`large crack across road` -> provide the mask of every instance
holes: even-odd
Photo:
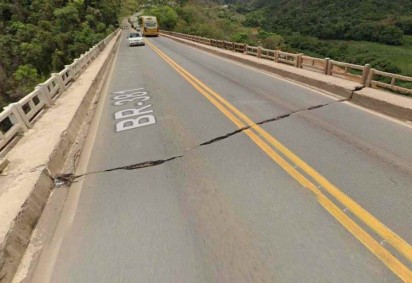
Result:
[[[117,167],[112,168],[103,170],[90,172],[82,174],[76,175],[69,173],[58,175],[54,180],[55,187],[69,186],[78,178],[90,175],[107,172],[122,170],[133,170],[157,166],[166,162],[171,161],[175,159],[183,157],[185,155],[178,155],[165,159],[156,160],[150,161],[146,161],[129,165]]]
[[[122,166],[112,168],[99,171],[90,172],[82,174],[76,175],[69,173],[58,175],[54,180],[55,187],[69,186],[77,179],[85,176],[102,173],[123,170],[136,170],[150,167],[154,167],[173,160],[184,157],[185,154],[181,154],[164,159],[160,159],[156,160],[148,161]],[[221,141],[238,134],[257,126],[284,119],[292,115],[321,108],[337,103],[348,101],[352,98],[354,92],[360,89],[355,89],[352,93],[352,95],[348,98],[333,101],[328,103],[312,106],[302,109],[295,110],[288,113],[271,118],[263,120],[254,124],[246,126],[226,134],[214,138],[199,144],[199,145],[187,149],[183,152],[186,152]]]

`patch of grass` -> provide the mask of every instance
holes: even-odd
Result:
[[[367,51],[374,54],[378,55],[382,57],[382,59],[386,59],[390,61],[397,66],[402,70],[402,74],[412,76],[412,36],[404,36],[404,45],[398,46],[391,46],[377,43],[362,41],[334,41],[332,42],[346,43],[348,47],[347,52],[354,55]]]

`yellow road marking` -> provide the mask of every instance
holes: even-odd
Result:
[[[222,97],[193,76],[185,70],[179,66],[184,73],[209,93],[211,94],[224,105],[241,119],[246,122],[247,126],[251,126],[272,145],[299,167],[316,181],[338,201],[347,208],[355,215],[379,235],[395,248],[409,260],[412,261],[412,246],[406,242],[358,204],[326,179],[277,140],[249,118],[237,109]]]
[[[223,98],[205,85],[176,63],[151,43],[147,42],[149,46],[174,69],[214,105],[239,128],[247,126],[252,126],[252,128],[243,132],[247,135],[273,160],[294,178],[299,183],[313,192],[317,197],[321,205],[332,215],[351,233],[396,274],[402,279],[406,281],[412,281],[412,272],[395,257],[383,247],[371,236],[344,213],[329,199],[310,181],[293,167],[267,144],[251,130],[252,129],[259,133],[264,139],[278,150],[291,161],[297,165],[305,172],[325,188],[328,192],[349,209],[360,219],[380,235],[409,259],[411,259],[412,255],[408,249],[411,249],[410,245],[384,225],[350,198],[340,191],[322,176],[293,153],[285,147],[278,141]],[[246,122],[245,125],[239,118]]]

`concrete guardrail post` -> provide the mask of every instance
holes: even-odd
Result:
[[[58,74],[60,73],[52,73],[52,77],[56,79],[58,83],[60,92],[64,92],[66,88],[66,86],[65,86],[63,81],[60,75]]]
[[[325,59],[324,74],[328,75],[329,73],[329,64],[330,58],[325,58]]]
[[[13,125],[18,124],[23,132],[27,131],[29,128],[27,124],[28,123],[24,121],[27,120],[23,118],[21,113],[20,113],[18,105],[15,103],[13,103],[9,105],[10,109],[13,114],[9,118],[11,122]]]
[[[370,69],[364,86],[366,87],[370,87],[372,82],[375,70],[376,69]]]
[[[362,82],[361,80],[362,85],[366,86],[366,83],[368,79],[370,70],[371,70],[371,68],[370,64],[365,64],[364,69],[363,67],[362,78]]]
[[[261,58],[262,51],[262,47],[260,46],[258,46],[257,49],[257,57],[260,58]]]
[[[243,53],[246,54],[247,54],[248,44],[244,44],[244,48],[243,46],[244,50]]]
[[[279,55],[279,50],[275,50],[274,53],[274,60],[277,64],[278,61]]]
[[[302,66],[302,59],[303,53],[299,53],[296,57],[296,60],[295,65],[297,68],[301,68]]]
[[[79,73],[81,69],[80,63],[78,58],[74,59],[73,63],[72,66],[73,64],[74,75],[74,79],[76,79],[76,77]],[[97,54],[98,50],[98,49],[97,46],[95,51]]]
[[[46,86],[43,84],[38,84],[35,88],[36,91],[37,89],[40,93],[40,95],[39,96],[44,100],[47,107],[49,107],[53,104],[53,100],[51,99],[47,93],[46,88],[45,90]]]
[[[327,75],[332,75],[333,67],[333,60],[330,60],[329,58],[327,65]]]
[[[21,121],[25,124],[27,129],[33,128],[32,127],[32,125],[26,115],[23,108],[23,105],[22,105],[18,102],[14,103],[12,104],[14,104],[13,106],[18,114],[19,115],[16,115],[17,120]],[[13,113],[15,113],[14,110]],[[31,105],[30,106],[31,108]]]
[[[65,65],[65,68],[67,68],[69,73],[70,81],[73,82],[74,82],[75,78],[75,71],[72,65]]]

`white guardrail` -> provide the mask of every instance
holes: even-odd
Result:
[[[323,59],[307,56],[301,53],[297,54],[285,52],[278,50],[265,49],[260,46],[252,46],[242,43],[230,42],[185,34],[161,30],[162,33],[189,40],[209,45],[220,48],[242,53],[267,60],[271,60],[278,63],[287,64],[295,67],[309,70],[327,75],[338,77],[357,82],[367,87],[387,90],[408,95],[412,95],[412,77],[403,76],[395,74],[384,72],[371,68],[369,64],[363,66],[344,62],[335,61],[328,58]]]
[[[64,69],[58,73],[53,73],[50,78],[36,87],[32,92],[21,99],[17,102],[10,104],[4,108],[0,115],[0,152],[16,138],[32,127],[40,113],[44,111],[53,104],[60,94],[64,92],[98,55],[116,34],[119,31],[117,30],[92,47],[77,59],[70,65],[66,65]]]

